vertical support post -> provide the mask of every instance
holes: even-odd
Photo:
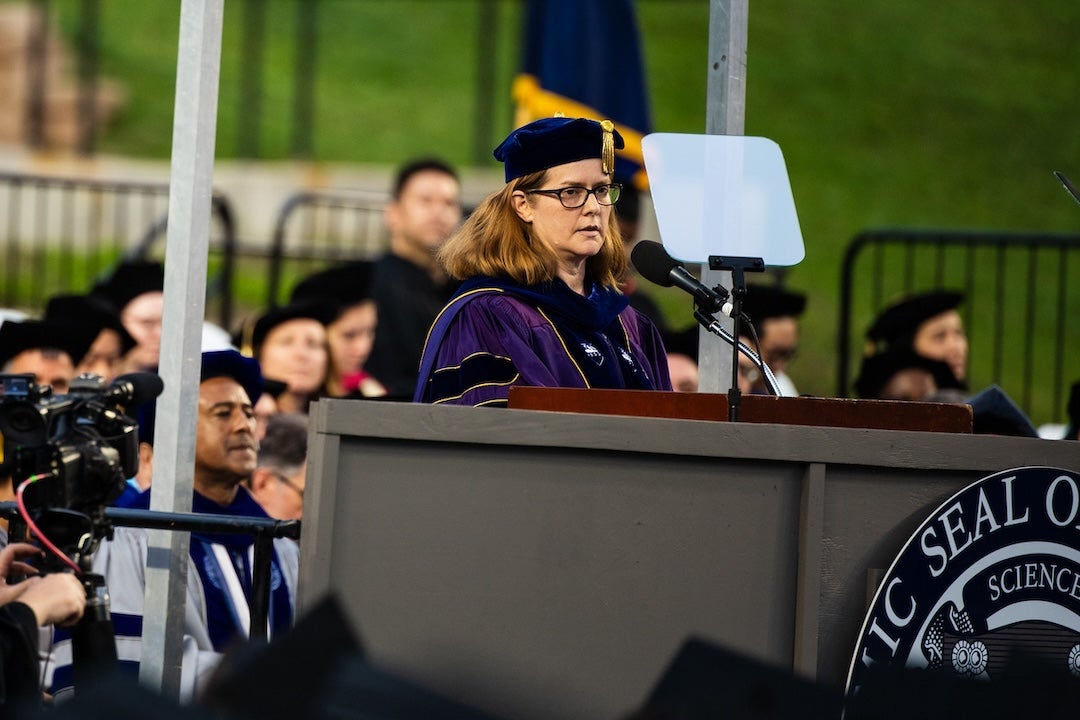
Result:
[[[100,0],[82,0],[80,24],[78,35],[78,72],[79,84],[78,91],[79,125],[77,147],[79,153],[88,156],[94,154],[97,129],[98,64]]]
[[[474,148],[473,159],[476,164],[483,166],[491,159],[491,148],[493,123],[492,112],[492,99],[495,83],[495,62],[498,6],[495,0],[480,0],[478,7],[476,70],[476,92],[474,108]]]
[[[709,37],[706,113],[706,134],[741,135],[744,131],[747,35],[748,27],[748,0],[710,0]],[[699,389],[703,392],[721,393],[729,390],[734,356],[730,348],[716,341],[716,337],[703,328],[699,328]],[[713,271],[703,264],[701,270],[701,281],[709,287],[719,284],[730,286],[732,277],[728,271]],[[725,329],[732,331],[732,319],[721,316],[719,320]]]
[[[34,0],[30,31],[27,41],[27,78],[26,117],[25,139],[30,148],[41,149],[45,145],[46,95],[47,68],[48,62],[47,43],[49,28],[49,0]]]
[[[224,0],[182,0],[181,6],[165,268],[163,331],[159,371],[166,388],[157,402],[152,510],[172,512],[190,510],[193,490],[194,452],[201,352],[201,330],[205,309],[205,296],[222,27]],[[149,534],[140,681],[160,689],[164,697],[179,698],[187,582],[189,534],[152,529]]]
[[[265,20],[266,6],[263,0],[244,0],[243,4],[241,64],[240,71],[239,105],[237,115],[239,125],[237,153],[240,157],[254,159],[258,158],[260,150],[261,109],[263,62],[263,54],[265,35]]]
[[[294,103],[291,154],[294,158],[305,159],[313,159],[313,122],[315,99],[315,71],[318,48],[318,38],[317,29],[319,0],[297,0],[296,32],[296,57],[294,69]]]

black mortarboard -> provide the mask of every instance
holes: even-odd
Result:
[[[909,346],[913,345],[915,333],[922,323],[936,316],[958,307],[964,301],[964,294],[955,291],[942,290],[923,293],[908,297],[891,305],[879,314],[868,330],[866,336],[873,343],[882,344],[886,347]]]
[[[263,380],[259,364],[255,359],[247,357],[234,350],[222,350],[202,353],[200,382],[217,377],[228,377],[233,379],[245,389],[252,404],[257,401],[263,390]]]
[[[74,325],[84,325],[94,329],[98,334],[104,329],[111,329],[118,333],[121,341],[122,351],[125,354],[134,347],[137,343],[127,331],[120,320],[117,309],[102,296],[88,295],[60,295],[52,297],[47,303],[44,315],[44,320]]]
[[[106,280],[100,282],[92,289],[92,293],[103,297],[114,305],[120,313],[129,302],[140,295],[150,292],[163,291],[164,283],[164,269],[162,263],[145,260],[129,260],[120,263]]]
[[[290,305],[306,302],[323,302],[335,307],[338,313],[345,309],[362,303],[371,299],[371,292],[374,264],[367,261],[356,261],[343,265],[335,266],[307,276],[295,286],[290,296]]]
[[[208,712],[189,705],[181,705],[139,683],[136,678],[119,670],[107,670],[78,688],[74,696],[47,709],[16,717],[58,720],[144,720],[151,717],[157,720],[208,720],[212,717]]]
[[[842,699],[839,690],[796,676],[791,672],[733,652],[713,643],[697,638],[690,638],[683,645],[648,698],[643,708],[632,717],[695,720],[720,717],[732,720],[775,718],[840,718]]]
[[[676,353],[688,356],[697,362],[699,354],[699,328],[696,324],[685,329],[677,331],[669,330],[662,331],[662,337],[665,350],[669,353]]]
[[[48,321],[27,320],[20,322],[4,322],[0,327],[0,368],[16,356],[27,350],[48,348],[60,350],[68,354],[74,364],[78,364],[86,354],[98,333],[98,329]]]
[[[568,163],[587,159],[598,158],[602,160],[605,173],[614,174],[614,150],[624,148],[624,140],[609,120],[600,121],[584,118],[551,117],[537,120],[513,131],[493,152],[494,157],[505,164],[505,177],[506,183],[518,177]]]
[[[269,310],[258,319],[250,329],[250,337],[244,337],[234,338],[235,344],[246,352],[249,348],[252,355],[257,357],[264,341],[272,329],[288,321],[298,319],[313,319],[324,325],[334,321],[338,309],[324,301],[315,300],[294,303]],[[246,325],[242,333],[248,329]]]
[[[1037,438],[1038,434],[1030,420],[1008,395],[998,385],[991,385],[970,398],[967,402],[971,405],[973,413],[973,432],[979,434],[990,434]]]
[[[766,319],[782,317],[799,317],[805,309],[806,301],[806,296],[801,293],[785,289],[776,285],[756,284],[749,284],[743,300],[743,312],[748,316],[758,332],[761,333],[761,323]]]
[[[908,348],[902,347],[881,352],[863,359],[859,374],[854,384],[854,388],[859,398],[877,398],[888,383],[896,374],[906,369],[919,369],[928,372],[933,378],[938,390],[959,389],[964,386],[958,381],[947,363],[929,359],[916,353]]]

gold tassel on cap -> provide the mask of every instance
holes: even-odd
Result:
[[[613,175],[614,171],[614,125],[612,121],[606,119],[599,122],[602,130],[602,170],[604,174]]]

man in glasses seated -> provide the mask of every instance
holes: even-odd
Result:
[[[792,397],[799,395],[797,388],[785,372],[797,353],[799,341],[799,318],[805,309],[806,295],[774,285],[764,284],[749,284],[743,306],[744,313],[749,317],[757,333],[762,359],[773,372],[783,396]],[[767,391],[763,377],[758,372],[752,384],[753,392],[763,393]],[[742,332],[743,340],[753,348],[747,332]]]

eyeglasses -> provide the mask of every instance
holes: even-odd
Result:
[[[270,474],[285,485],[297,493],[302,501],[304,495],[304,488],[299,486],[280,472],[273,470],[269,470]]]
[[[768,353],[770,363],[777,362],[788,362],[794,359],[798,352],[798,347],[777,347],[769,350]]]
[[[584,206],[588,199],[589,195],[593,195],[599,204],[605,206],[610,206],[616,203],[620,195],[622,185],[613,183],[598,186],[592,189],[579,186],[572,186],[556,189],[542,189],[526,191],[526,194],[542,194],[557,197],[565,208],[574,209]]]

